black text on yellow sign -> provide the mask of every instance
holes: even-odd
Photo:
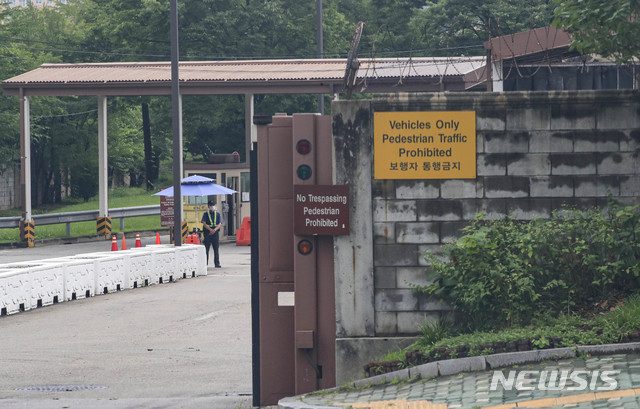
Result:
[[[431,111],[427,112],[374,112],[374,179],[472,179],[476,177],[476,116],[474,111]]]

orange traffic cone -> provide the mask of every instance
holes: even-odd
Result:
[[[139,233],[137,233],[136,236],[135,246],[136,248],[141,247],[142,247],[141,241]]]
[[[199,237],[200,236],[196,233],[193,233],[193,237],[192,242],[194,244],[201,244]]]
[[[116,239],[116,235],[113,235],[112,240],[112,246],[111,251],[118,251],[118,248]]]
[[[123,232],[122,244],[122,248],[120,249],[124,250],[127,250],[127,248],[125,236]]]
[[[157,232],[156,235],[156,239],[155,244],[161,244],[159,232]]]
[[[193,235],[192,234],[188,234],[186,239],[185,244],[191,244],[193,243],[192,238]]]

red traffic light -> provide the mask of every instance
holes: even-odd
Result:
[[[313,249],[313,245],[310,240],[304,239],[300,241],[299,241],[297,246],[298,250],[299,253],[303,255],[307,255],[311,253]]]
[[[309,140],[302,139],[297,142],[296,147],[296,151],[301,154],[305,155],[311,152],[312,148],[311,142],[307,141]]]

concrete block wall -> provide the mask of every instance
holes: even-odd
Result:
[[[67,257],[6,264],[0,265],[0,315],[7,315],[57,303],[155,284],[164,283],[184,278],[189,278],[207,274],[205,249],[202,245],[186,245],[179,247],[164,245],[155,245],[116,252],[91,253]]]
[[[462,229],[479,213],[485,213],[488,218],[499,218],[508,213],[521,220],[550,216],[553,210],[567,205],[581,208],[606,205],[608,195],[626,204],[640,204],[640,95],[634,91],[581,91],[575,92],[477,93],[399,94],[367,101],[337,101],[332,104],[334,147],[335,183],[351,185],[351,235],[334,238],[335,255],[337,327],[338,345],[344,346],[346,339],[366,338],[377,339],[416,335],[421,324],[438,316],[449,308],[411,291],[410,284],[427,284],[431,282],[423,255],[425,249],[437,253],[443,244],[459,237]],[[373,113],[388,111],[476,111],[477,178],[464,180],[373,180]],[[338,349],[338,362],[347,358],[348,348]],[[366,364],[367,347],[357,352]],[[358,375],[354,373],[339,377],[338,383]]]

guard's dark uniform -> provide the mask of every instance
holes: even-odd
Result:
[[[207,261],[207,265],[209,258],[209,248],[211,244],[214,251],[214,263],[215,267],[220,267],[219,252],[219,229],[213,234],[206,228],[204,228],[204,236],[203,245],[205,246]],[[221,217],[219,212],[209,210],[203,214],[201,222],[204,224],[206,224],[212,228],[214,228],[222,223]]]

